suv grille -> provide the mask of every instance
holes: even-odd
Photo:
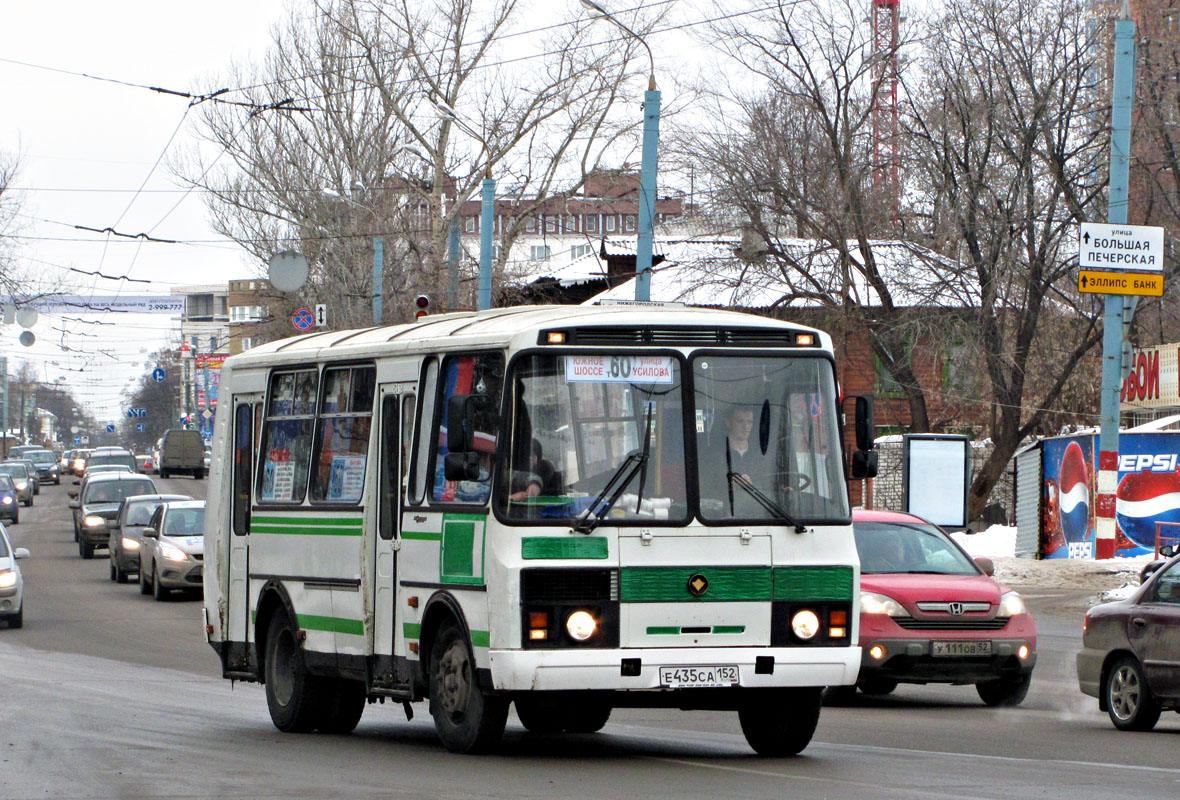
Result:
[[[907,630],[930,631],[993,631],[1003,629],[1009,621],[1009,617],[997,617],[989,619],[931,619],[897,618],[893,619],[899,626]]]

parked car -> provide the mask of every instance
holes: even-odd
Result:
[[[27,452],[23,456],[34,463],[38,480],[43,483],[53,483],[60,486],[60,469],[58,456],[47,450],[35,450]]]
[[[1173,555],[1128,599],[1101,604],[1090,609],[1084,618],[1082,648],[1076,658],[1079,687],[1084,694],[1098,698],[1100,710],[1106,711],[1113,725],[1120,730],[1147,731],[1155,726],[1163,709],[1180,710],[1180,555]]]
[[[24,548],[13,548],[5,528],[0,524],[0,620],[5,620],[10,629],[21,628],[23,624],[23,578],[17,561],[29,557],[29,551]]]
[[[151,593],[156,600],[164,600],[173,589],[201,589],[203,585],[203,544],[205,500],[162,503],[155,511],[148,525],[141,530],[143,544],[140,550],[139,581],[142,595]]]
[[[129,451],[122,448],[101,448],[93,451],[87,455],[78,474],[84,477],[91,468],[100,465],[107,465],[114,464],[127,466],[130,471],[138,472],[138,465],[134,455]]]
[[[23,456],[19,458],[11,458],[3,463],[18,463],[26,466],[30,479],[30,483],[33,489],[33,494],[37,496],[40,492],[40,481],[36,478],[37,472],[36,465],[30,460]]]
[[[18,502],[31,507],[34,503],[35,487],[36,481],[32,479],[28,465],[19,461],[0,462],[0,474],[7,475],[11,478],[18,496]]]
[[[163,435],[157,469],[161,477],[166,479],[172,475],[179,473],[186,473],[197,479],[201,479],[205,476],[204,443],[199,431],[188,429],[170,429]]]
[[[121,504],[117,516],[108,526],[110,533],[109,543],[110,569],[110,579],[125,584],[129,577],[139,572],[139,554],[143,541],[141,534],[142,528],[148,525],[152,515],[161,503],[176,500],[191,500],[190,495],[154,494],[128,497]]]
[[[1020,595],[994,580],[992,563],[984,557],[974,561],[943,529],[917,516],[897,512],[854,510],[853,515],[854,534],[861,561],[860,640],[863,655],[857,686],[864,694],[879,695],[893,691],[899,683],[922,684],[930,683],[973,684],[980,698],[988,705],[1017,705],[1026,697],[1036,659],[1036,626]]]
[[[7,474],[0,474],[0,515],[10,520],[12,524],[19,524],[19,496],[11,476]]]
[[[157,493],[154,482],[147,476],[119,473],[97,474],[83,481],[79,495],[70,501],[69,506],[74,510],[75,532],[79,546],[79,555],[85,559],[93,558],[94,548],[107,546],[109,538],[108,522],[115,518],[122,500],[131,496]]]

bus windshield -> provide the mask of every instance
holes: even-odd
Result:
[[[539,354],[520,358],[513,367],[507,471],[502,471],[497,500],[509,518],[586,524],[666,521],[684,524],[689,518],[684,435],[684,403],[680,362],[674,355],[573,355]]]
[[[795,520],[847,522],[850,514],[843,474],[834,376],[830,362],[822,358],[775,356],[734,356],[710,354],[692,358],[697,469],[701,519],[707,523]]]

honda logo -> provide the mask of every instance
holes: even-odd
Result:
[[[962,615],[964,610],[962,602],[953,601],[948,603],[948,610],[951,615]]]

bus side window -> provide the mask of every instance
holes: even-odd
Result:
[[[424,365],[421,387],[415,438],[415,452],[411,467],[409,503],[420,504],[424,498],[428,471],[427,466],[430,453],[430,440],[432,431],[438,380],[438,360],[431,356]]]
[[[438,431],[433,473],[432,503],[452,503],[485,504],[490,496],[492,462],[499,430],[499,420],[504,371],[504,359],[500,352],[482,352],[469,355],[448,356],[444,361],[440,411],[442,418]],[[479,476],[473,480],[449,481],[445,479],[444,461],[448,451],[449,399],[463,395],[481,399],[470,421],[474,426],[471,445],[480,458]],[[462,420],[455,420],[455,425],[462,425]]]
[[[248,534],[250,505],[250,486],[252,475],[254,444],[254,410],[248,403],[236,406],[234,423],[233,444],[233,474],[232,527],[234,535],[243,535]]]
[[[406,485],[408,477],[413,443],[413,427],[415,408],[415,397],[412,393],[403,395],[401,424],[400,425],[401,451],[401,468],[400,472],[402,487]]]
[[[398,453],[401,438],[399,434],[397,395],[390,395],[383,398],[381,408],[380,433],[379,512],[379,534],[382,539],[392,539],[394,535],[394,522],[398,508],[400,483],[398,479],[399,458]]]
[[[311,463],[312,435],[316,411],[317,373],[314,369],[272,374],[260,450],[261,468],[259,472],[257,497],[263,502],[301,503],[304,498]]]
[[[327,369],[323,373],[324,392],[322,397],[313,460],[310,495],[312,502],[358,503],[362,500],[368,454],[368,446],[373,407],[375,367],[344,367]]]

